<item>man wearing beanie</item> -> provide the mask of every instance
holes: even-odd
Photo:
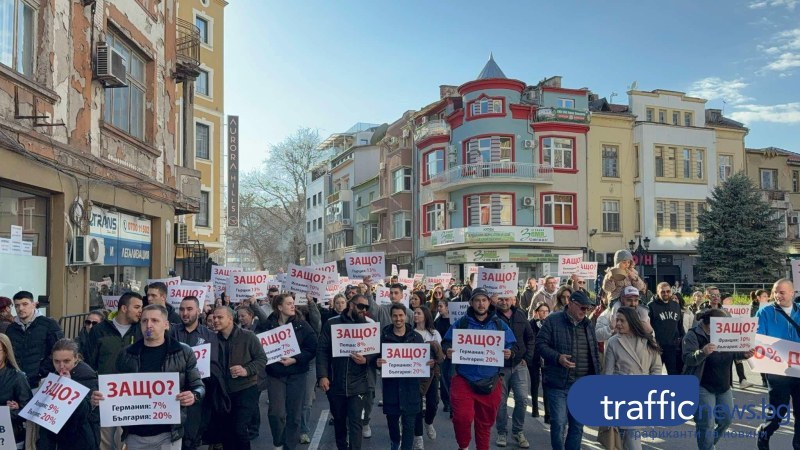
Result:
[[[644,292],[648,289],[646,283],[640,278],[638,273],[634,267],[632,253],[627,250],[623,249],[616,252],[614,258],[614,267],[607,269],[603,281],[603,289],[607,294],[607,298],[611,299],[615,299],[621,296],[623,289],[627,286],[635,286],[640,292]],[[616,280],[613,275],[614,269],[620,269],[625,275],[624,279]]]

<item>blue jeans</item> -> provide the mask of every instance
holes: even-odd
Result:
[[[527,398],[529,391],[529,375],[527,366],[519,363],[515,368],[502,368],[503,380],[503,390],[501,400],[496,419],[496,426],[498,434],[506,434],[508,418],[507,411],[507,401],[509,392],[513,390],[515,404],[512,416],[512,434],[516,434],[523,431],[524,422],[527,405]]]
[[[548,399],[550,418],[550,431],[551,445],[553,450],[580,450],[583,432],[583,425],[574,418],[569,412],[567,406],[567,399],[568,389],[546,388],[545,393]]]
[[[694,418],[696,425],[696,437],[699,450],[713,450],[716,444],[732,422],[731,412],[733,408],[733,398],[731,388],[720,394],[715,394],[710,392],[701,386],[698,410]],[[720,404],[720,408],[715,407]]]

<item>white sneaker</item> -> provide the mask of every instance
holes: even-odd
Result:
[[[302,433],[299,439],[299,443],[302,444],[310,444],[311,441],[309,435],[305,433]]]
[[[414,440],[413,449],[414,450],[424,450],[423,436],[415,436]]]
[[[371,438],[372,436],[371,428],[370,425],[364,425],[362,431],[362,437],[365,438]]]
[[[747,389],[754,386],[754,384],[745,379],[740,382],[740,388],[743,389]]]
[[[433,425],[434,424],[425,424],[427,435],[431,440],[435,440],[437,436],[437,433]]]

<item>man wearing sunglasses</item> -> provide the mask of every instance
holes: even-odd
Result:
[[[348,301],[348,308],[338,316],[334,316],[322,325],[317,352],[316,370],[319,386],[327,394],[334,421],[335,440],[338,450],[358,450],[362,449],[363,429],[362,414],[369,392],[368,370],[379,355],[375,354],[365,355],[354,353],[349,356],[333,357],[332,325],[345,324],[362,324],[374,321],[366,316],[370,308],[370,303],[367,297],[361,294],[356,294]]]
[[[550,416],[550,435],[552,448],[556,449],[576,450],[580,449],[583,432],[583,424],[579,423],[567,410],[567,394],[571,386],[583,376],[601,374],[596,334],[591,322],[587,316],[596,307],[591,299],[582,291],[578,290],[572,294],[565,310],[553,313],[544,320],[541,328],[536,337],[536,351],[544,358],[543,383],[548,400]]]

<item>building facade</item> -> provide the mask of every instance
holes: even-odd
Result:
[[[0,48],[14,50],[0,52],[0,235],[1,292],[8,297],[22,288],[49,299],[49,314],[56,317],[83,312],[99,302],[98,292],[143,287],[146,279],[166,276],[173,263],[172,231],[175,217],[200,211],[200,173],[177,163],[176,91],[196,69],[197,60],[191,56],[200,43],[189,39],[184,47],[178,47],[177,12],[174,0],[158,2],[25,2],[12,0],[15,33],[2,33]]]
[[[311,170],[306,177],[306,241],[307,249],[306,260],[307,264],[313,265],[324,263],[325,241],[324,223],[325,219],[325,202],[329,193],[328,179],[329,181],[328,171],[329,161],[325,161],[323,164]]]

